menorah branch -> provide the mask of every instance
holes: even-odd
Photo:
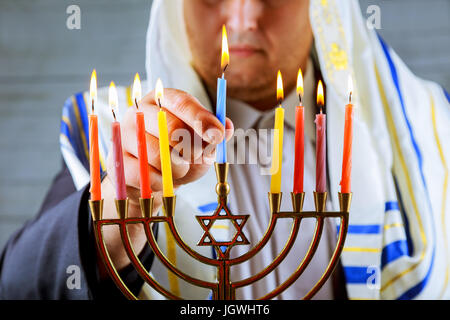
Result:
[[[178,269],[164,254],[159,247],[154,236],[153,232],[148,223],[145,223],[144,226],[148,242],[153,251],[163,265],[180,278],[194,285],[201,287],[212,289],[216,288],[216,284],[206,281],[192,277]]]
[[[328,279],[336,267],[344,246],[345,239],[347,234],[348,226],[348,214],[347,211],[341,219],[341,223],[340,230],[337,243],[334,251],[330,261],[326,269],[321,278],[316,284],[308,293],[302,300],[310,300],[320,289]]]
[[[259,300],[264,300],[271,299],[282,293],[284,291],[298,279],[306,269],[313,257],[316,251],[319,244],[323,229],[324,223],[323,217],[317,217],[316,222],[314,234],[307,252],[294,273],[284,282],[279,286],[269,293],[258,299]]]
[[[301,222],[301,218],[294,220],[291,230],[289,238],[279,255],[274,259],[271,264],[255,275],[246,279],[233,283],[232,285],[235,289],[249,285],[261,279],[274,270],[285,258],[288,254],[292,247],[297,237]]]

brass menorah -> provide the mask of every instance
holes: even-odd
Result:
[[[128,217],[128,200],[116,200],[118,219],[102,219],[103,200],[89,202],[93,220],[96,240],[102,259],[111,277],[124,295],[129,299],[134,300],[138,299],[125,284],[119,275],[108,253],[102,233],[103,225],[118,225],[120,229],[120,234],[130,261],[143,279],[154,289],[168,299],[182,299],[165,288],[154,279],[141,263],[133,249],[127,228],[128,224],[143,224],[148,242],[154,253],[160,260],[164,266],[180,278],[196,286],[211,289],[213,300],[235,300],[236,289],[247,286],[263,278],[275,269],[287,256],[297,237],[302,219],[309,218],[316,219],[315,231],[308,250],[295,271],[283,283],[259,299],[272,299],[281,293],[298,280],[312,259],[319,244],[326,218],[340,218],[340,225],[337,243],[328,265],[321,277],[311,289],[302,299],[310,299],[317,293],[333,272],[343,249],[348,227],[348,220],[352,193],[339,193],[340,212],[326,212],[325,208],[327,192],[320,193],[314,192],[315,211],[302,211],[305,193],[291,193],[293,210],[289,212],[279,212],[283,193],[268,193],[271,215],[269,224],[262,239],[246,253],[236,258],[230,258],[230,250],[237,245],[246,245],[250,244],[242,229],[250,215],[233,215],[227,206],[227,200],[230,189],[227,179],[229,163],[215,163],[215,167],[217,179],[216,190],[218,197],[218,205],[212,216],[195,216],[205,232],[198,243],[197,246],[212,246],[218,255],[216,259],[202,255],[188,246],[178,233],[174,220],[176,197],[163,197],[163,216],[152,216],[153,208],[153,198],[145,199],[140,199],[141,217]],[[217,282],[206,281],[192,277],[180,270],[168,260],[159,247],[150,223],[167,223],[176,243],[189,255],[202,263],[213,266],[217,269]],[[293,220],[290,236],[281,252],[268,266],[258,273],[248,278],[234,282],[230,278],[230,270],[232,266],[245,262],[255,256],[267,243],[271,237],[278,219],[289,218]],[[215,220],[230,220],[238,231],[230,241],[216,241],[209,231]]]

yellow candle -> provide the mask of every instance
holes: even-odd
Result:
[[[279,70],[277,81],[277,98],[279,102],[279,107],[276,108],[275,115],[274,137],[273,141],[272,167],[271,171],[272,175],[271,182],[271,193],[281,193],[281,184],[282,162],[283,140],[284,118],[284,108],[280,105],[284,97],[282,80],[281,73]]]
[[[163,197],[172,197],[174,196],[170,154],[166,112],[161,109],[158,113],[159,140],[160,152],[161,167],[163,186]],[[155,99],[161,108],[161,104],[163,97],[163,88],[162,83],[159,78],[156,85]]]

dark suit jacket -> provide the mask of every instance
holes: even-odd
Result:
[[[63,167],[61,171],[55,178],[36,217],[29,221],[19,230],[13,234],[5,246],[0,257],[0,299],[125,299],[111,280],[100,280],[97,264],[96,247],[88,205],[89,191],[89,185],[79,191],[76,191],[69,171],[63,162]],[[121,276],[133,292],[137,294],[143,282],[131,265],[120,272]],[[153,254],[147,245],[140,254],[141,260],[148,271],[153,259]],[[74,288],[66,283],[71,281],[70,277],[75,275],[74,270],[78,268],[80,277],[80,289]],[[68,269],[69,266],[77,266]]]

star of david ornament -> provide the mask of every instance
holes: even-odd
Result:
[[[205,231],[202,237],[197,244],[199,246],[213,246],[221,258],[225,258],[228,256],[230,249],[236,245],[248,245],[250,243],[242,230],[250,215],[233,215],[225,204],[221,201],[218,206],[213,215],[209,216],[196,216],[196,218],[204,231]],[[211,228],[217,220],[228,220],[236,228],[236,232],[233,238],[229,241],[217,241],[211,233]]]

